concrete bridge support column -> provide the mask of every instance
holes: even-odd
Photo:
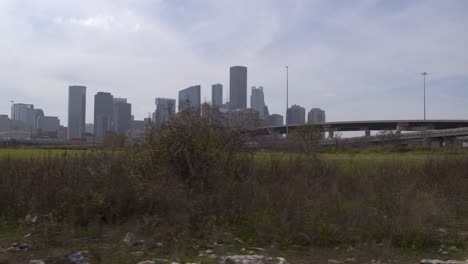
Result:
[[[334,139],[334,130],[329,130],[328,133],[328,138],[332,139],[333,137]]]
[[[434,149],[440,148],[443,147],[443,139],[435,138],[429,141],[430,143],[430,147]]]
[[[457,141],[456,137],[448,137],[443,139],[443,145],[444,147],[453,148],[462,147],[462,143],[458,141]]]
[[[365,137],[370,137],[371,135],[371,131],[369,130],[365,130]]]

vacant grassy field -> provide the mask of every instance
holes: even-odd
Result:
[[[48,156],[59,157],[61,156],[83,154],[81,153],[91,152],[91,150],[77,149],[52,149],[30,148],[0,148],[0,159],[10,158],[13,159],[22,159],[39,158]]]
[[[447,254],[452,257],[467,253],[468,215],[468,159],[466,153],[438,151],[386,152],[381,151],[324,153],[315,155],[289,152],[245,152],[246,134],[213,124],[214,120],[207,120],[202,117],[180,114],[155,132],[150,130],[140,145],[116,151],[2,150],[11,159],[0,159],[0,248],[12,243],[31,243],[34,248],[29,252],[34,253],[90,250],[96,263],[138,263],[131,257],[126,261],[97,261],[122,253],[131,256],[130,249],[122,249],[122,238],[126,232],[131,232],[144,241],[144,254],[172,259],[189,259],[200,256],[199,251],[215,247],[223,247],[219,254],[259,247],[270,250],[272,255],[291,253],[291,263],[310,263],[315,248],[323,248],[333,256],[345,256],[350,246],[367,254],[371,248],[432,252],[428,257],[440,258],[439,249],[456,248]],[[369,262],[374,257],[367,256],[357,263]],[[350,251],[350,257],[359,257],[357,251]],[[327,256],[313,263],[323,263]],[[409,263],[404,260],[391,263]],[[29,216],[37,216],[33,222]]]

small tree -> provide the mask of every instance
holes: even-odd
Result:
[[[119,133],[110,133],[105,136],[103,143],[104,148],[109,148],[113,149],[120,148],[124,148],[127,142],[127,137],[125,134]]]
[[[296,150],[306,154],[316,154],[319,150],[319,144],[323,137],[323,131],[316,126],[309,124],[298,127],[288,135],[288,140]]]

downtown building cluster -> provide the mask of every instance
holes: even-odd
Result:
[[[86,96],[87,88],[83,86],[68,86],[68,127],[61,126],[58,117],[44,115],[42,109],[35,109],[33,105],[27,104],[12,104],[11,120],[5,115],[0,115],[0,137],[43,137],[65,139],[76,141],[89,140],[101,141],[110,133],[124,134],[131,137],[137,137],[143,135],[146,123],[151,122],[156,125],[160,125],[168,121],[179,111],[187,110],[203,114],[201,98],[201,85],[194,85],[179,91],[178,96],[178,106],[176,98],[155,98],[155,109],[151,116],[142,120],[135,120],[132,114],[132,105],[124,98],[116,98],[109,92],[98,92],[94,97],[94,118],[93,123],[86,123]],[[247,67],[241,66],[232,66],[230,70],[228,100],[223,103],[223,85],[219,83],[211,85],[211,107],[224,116],[226,121],[226,125],[231,125],[248,120],[257,120],[255,126],[281,126],[285,124],[284,117],[279,114],[270,114],[266,104],[263,86],[251,87],[250,102],[250,108],[247,103],[248,94],[248,74]],[[306,109],[298,105],[292,105],[286,111],[286,124],[290,125],[306,123]],[[326,121],[324,111],[318,108],[314,108],[308,113],[307,122],[312,123],[322,123]]]

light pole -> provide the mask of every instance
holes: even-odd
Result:
[[[286,135],[288,135],[288,112],[289,102],[288,104],[289,89],[288,84],[289,86],[289,77],[288,66],[286,66],[286,114],[285,119],[286,131]]]
[[[424,96],[424,120],[426,120],[426,86],[425,88],[426,84],[426,77],[428,74],[427,72],[424,72],[420,74],[423,75],[423,80]]]
[[[13,119],[14,107],[13,109],[14,105],[14,101],[12,100],[10,101],[11,105],[11,111],[10,116],[11,114],[10,118]]]

